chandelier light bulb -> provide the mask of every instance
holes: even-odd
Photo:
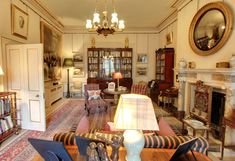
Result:
[[[87,19],[86,22],[86,27],[87,29],[91,29],[92,27],[92,21],[89,19]]]
[[[125,28],[124,20],[119,20],[119,24],[118,28],[122,30]]]
[[[94,14],[93,21],[94,24],[99,24],[100,23],[100,19],[99,15],[100,17],[99,13],[95,12]]]
[[[112,17],[111,21],[114,25],[116,23],[117,25],[118,21],[118,16],[117,18],[118,15],[115,11],[113,14],[112,12]]]

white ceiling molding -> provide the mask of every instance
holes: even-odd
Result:
[[[172,3],[171,7],[174,8],[179,8],[182,4],[186,3],[184,2],[189,0],[176,0]]]
[[[57,16],[56,16],[43,4],[39,1],[37,0],[19,0],[33,10],[37,14],[48,23],[56,28],[58,31],[63,32],[64,25],[58,20]]]
[[[152,28],[148,27],[144,28],[140,27],[142,28],[128,28],[123,31],[124,32],[118,32],[113,34],[128,34],[132,33],[141,34],[157,34],[158,32],[157,28]],[[97,34],[97,32],[89,32],[85,29],[80,27],[74,26],[65,26],[63,32],[64,30],[64,34],[78,33],[82,34],[80,33],[89,34]]]
[[[170,14],[172,15],[170,15],[163,20],[160,24],[160,25],[157,26],[158,33],[159,32],[160,32],[165,28],[177,20],[177,17],[178,13],[176,9],[173,13]]]
[[[178,5],[177,6],[177,10],[179,11],[189,4],[189,3],[193,1],[194,0],[183,0],[183,2]]]

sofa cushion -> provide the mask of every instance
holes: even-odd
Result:
[[[88,100],[97,100],[102,98],[100,96],[101,90],[88,90],[87,93],[88,91],[88,96],[89,96]]]
[[[75,133],[85,133],[89,132],[89,127],[90,129],[89,122],[89,121],[87,117],[85,116],[83,116],[81,120],[80,120],[78,125],[77,126]]]
[[[176,136],[176,135],[169,125],[164,119],[162,116],[160,119],[159,117],[159,122],[158,123],[159,127],[159,131],[157,131],[157,134],[161,136]]]

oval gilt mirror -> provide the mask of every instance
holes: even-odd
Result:
[[[233,22],[231,10],[229,8],[225,3],[221,2],[217,2],[213,3],[210,3],[201,8],[194,17],[191,23],[189,31],[189,41],[190,45],[194,52],[200,55],[204,56],[213,54],[219,50],[224,44],[228,39],[232,30],[232,26]]]

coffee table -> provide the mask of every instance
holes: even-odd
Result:
[[[141,160],[144,161],[169,161],[175,151],[175,149],[166,149],[148,148],[144,148],[141,153]],[[66,148],[74,161],[85,161],[85,158],[80,156],[75,148],[69,150],[67,146]],[[198,152],[194,152],[194,156],[195,155],[197,160],[200,161],[211,161],[211,159],[205,155],[203,154]],[[125,161],[126,151],[127,150],[123,147],[121,147],[119,151],[119,161]],[[186,157],[181,157],[177,160],[180,161],[194,161],[193,155],[189,152]],[[32,161],[41,161],[43,160],[39,154],[37,153],[33,159]],[[111,147],[108,146],[107,149],[109,156],[110,156],[112,149],[111,151]]]
[[[185,126],[185,125],[191,128],[192,128],[193,132],[193,136],[195,137],[196,135],[196,131],[201,131],[199,130],[203,131],[206,131],[207,139],[209,139],[209,133],[210,129],[209,127],[205,125],[201,125],[193,124],[192,121],[194,119],[183,119],[182,122],[182,133],[183,133]]]
[[[119,95],[124,94],[126,94],[130,92],[128,90],[124,91],[120,91],[116,90],[115,91],[111,91],[106,88],[105,90],[104,88],[103,92],[106,94],[109,94],[114,95],[114,104],[116,105],[118,102]]]

